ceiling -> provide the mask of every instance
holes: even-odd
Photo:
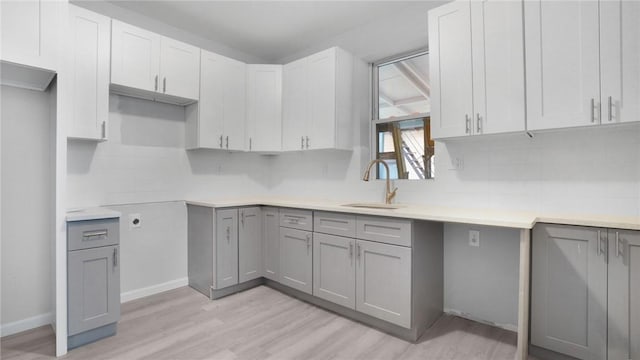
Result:
[[[224,43],[228,46],[271,62],[304,50],[314,43],[328,39],[368,23],[378,21],[383,22],[385,16],[417,3],[414,1],[185,1],[122,1],[118,0],[111,3],[206,38]]]

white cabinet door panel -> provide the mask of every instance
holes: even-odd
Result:
[[[529,130],[549,129],[600,124],[599,36],[598,1],[540,1],[525,1],[526,86],[527,90],[527,125]]]
[[[307,58],[308,66],[309,125],[305,139],[305,148],[310,149],[323,149],[335,147],[336,129],[336,49],[332,48],[310,56]],[[306,137],[309,136],[308,145]]]
[[[312,233],[307,231],[280,227],[280,283],[312,295],[312,276],[313,268],[312,263],[313,259],[312,254]]]
[[[305,143],[304,138],[307,133],[307,124],[309,115],[308,106],[308,93],[307,58],[284,65],[283,70],[283,111],[282,134],[282,146],[283,150],[303,150]]]
[[[247,65],[247,136],[246,143],[248,151],[260,151],[264,152],[279,151],[282,149],[282,65]]]
[[[111,82],[120,85],[150,91],[154,91],[161,90],[160,77],[160,36],[156,34],[133,26],[116,20],[112,20],[112,37]]]
[[[360,240],[356,240],[357,267],[356,272],[356,310],[406,328],[411,328],[411,249],[405,247]]]
[[[160,72],[162,76],[162,81],[158,91],[167,94],[184,98],[197,100],[199,97],[199,79],[200,75],[199,71],[200,63],[200,49],[194,46],[183,43],[163,36],[161,39],[160,64]]]
[[[198,138],[198,147],[205,148],[222,148],[223,144],[222,140],[224,129],[224,96],[225,88],[222,80],[225,69],[226,58],[216,54],[202,50],[201,62],[200,95],[199,107],[198,122],[196,134]]]
[[[355,239],[324,234],[313,233],[313,295],[318,297],[355,310],[356,281],[355,280]]]
[[[222,83],[224,87],[223,94],[224,98],[223,103],[223,108],[224,148],[231,150],[245,150],[245,144],[246,103],[246,64],[235,60],[230,59],[224,62],[224,70],[222,76]]]
[[[471,133],[471,122],[473,114],[471,38],[471,27],[470,6],[469,2],[460,1],[447,4],[429,11],[429,40],[431,53],[435,55],[430,57],[430,73],[433,85],[432,90],[432,110],[432,138],[441,138],[463,136]]]

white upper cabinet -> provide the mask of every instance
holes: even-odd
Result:
[[[187,120],[187,147],[192,149],[199,148],[225,149],[232,150],[244,150],[245,144],[245,88],[246,64],[214,53],[202,50],[200,65],[200,100],[198,104],[190,105],[188,109]]]
[[[247,136],[245,142],[248,151],[267,152],[276,152],[282,150],[281,134],[282,124],[282,65],[247,65],[246,85],[247,93],[247,120],[246,118]]]
[[[334,149],[349,149],[352,142],[353,127],[352,116],[352,97],[354,70],[354,60],[352,55],[337,47],[334,47],[294,62],[284,65],[283,100],[284,112],[282,134],[283,150]]]
[[[67,37],[70,48],[68,54],[71,73],[69,87],[70,95],[68,137],[97,140],[106,140],[106,126],[108,121],[110,41],[110,33],[111,19],[76,6],[69,4],[69,32]]]
[[[457,1],[429,11],[430,72],[432,80],[432,100],[431,121],[433,138],[446,138],[480,134],[490,134],[521,131],[525,130],[525,113],[523,41],[522,2],[497,1],[487,0],[475,2]]]
[[[527,110],[527,128],[532,130],[560,128],[576,126],[594,125],[600,123],[599,44],[599,4],[595,1],[539,1],[525,1],[525,22]]]
[[[638,20],[640,16],[640,1],[600,1],[600,59],[602,119],[601,124],[607,124],[640,121],[640,24]]]
[[[0,34],[1,60],[32,67],[56,71],[58,63],[57,52],[59,30],[62,26],[67,4],[61,1],[28,0],[20,1],[4,1],[0,2],[1,29]]]
[[[154,99],[179,104],[187,104],[199,99],[199,74],[200,52],[199,48],[164,37],[154,33],[113,19],[112,26],[112,40],[111,83],[115,85],[115,90],[128,95]]]

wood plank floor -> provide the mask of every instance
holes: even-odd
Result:
[[[70,351],[63,359],[305,359],[465,359],[514,359],[517,334],[453,316],[443,315],[416,344],[412,344],[283,294],[264,285],[247,291],[214,301],[187,287],[181,288],[123,304],[117,335]],[[48,326],[1,338],[0,355],[1,359],[48,359],[54,357],[55,341],[52,329]]]

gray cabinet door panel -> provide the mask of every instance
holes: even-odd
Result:
[[[312,233],[307,231],[280,227],[280,283],[312,295],[312,273],[313,269],[312,264]]]
[[[356,310],[406,328],[411,328],[411,248],[360,240],[356,240],[356,256],[357,260],[356,277]]]
[[[313,295],[355,310],[355,239],[324,234],[313,233]]]
[[[539,224],[533,229],[532,262],[531,337],[531,344],[581,359],[606,359],[607,305],[607,247],[606,243],[607,231],[603,229],[559,225]]]
[[[215,226],[216,230],[215,267],[215,280],[214,289],[221,289],[238,283],[238,209],[226,209],[224,210],[216,210],[216,222]]]
[[[262,219],[259,207],[238,209],[240,221],[239,230],[239,282],[243,282],[258,278],[262,276],[262,252],[261,229]]]
[[[609,262],[608,285],[609,289],[608,298],[609,317],[608,328],[608,359],[640,359],[640,231],[609,230]]]
[[[279,247],[280,241],[279,212],[277,208],[266,207],[262,209],[263,229],[262,235],[263,237],[263,255],[264,277],[275,281],[279,281],[280,252]]]
[[[73,335],[118,321],[120,317],[120,290],[119,275],[120,271],[119,260],[119,246],[112,246],[72,251],[68,253],[68,336]]]

